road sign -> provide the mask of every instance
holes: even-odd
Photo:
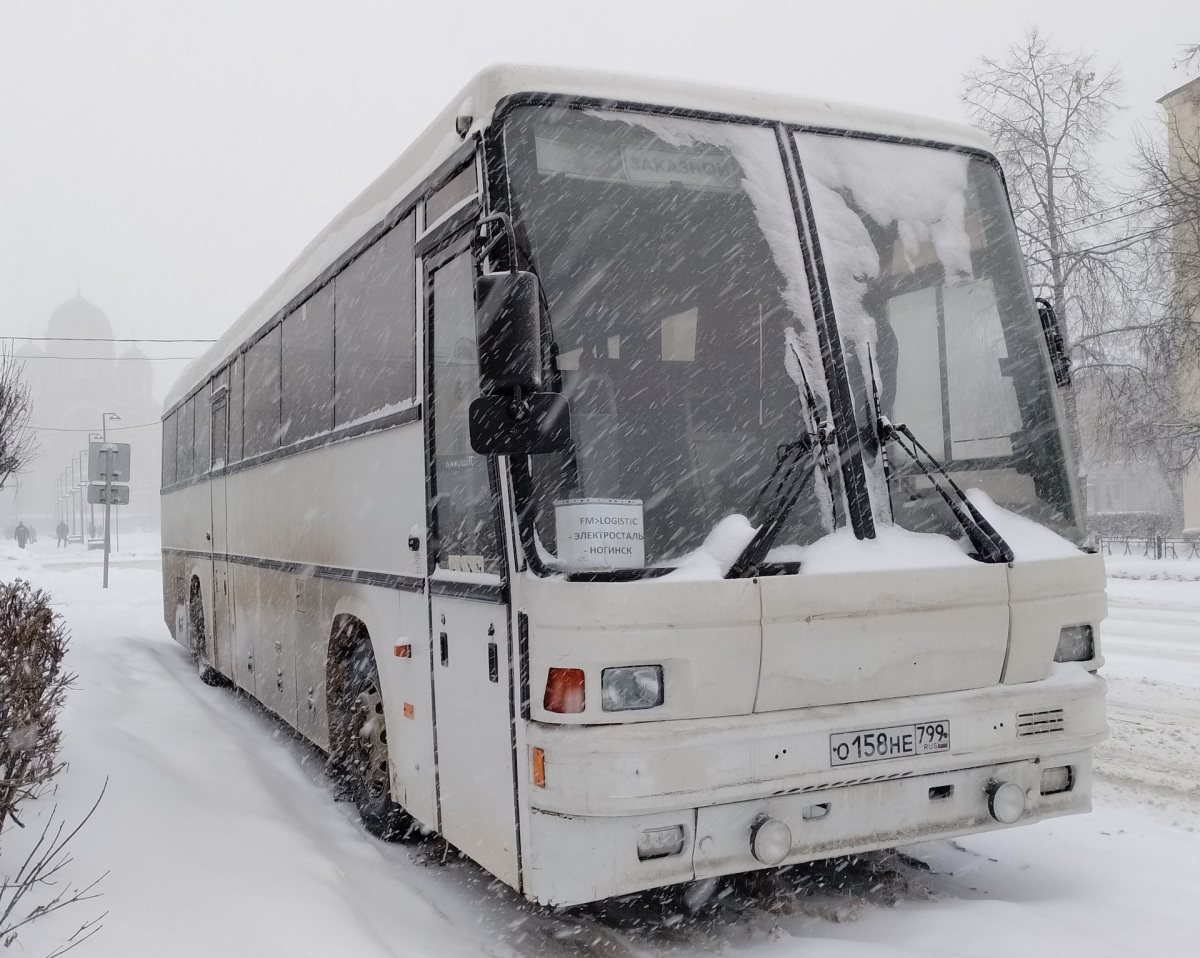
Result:
[[[88,477],[90,482],[128,482],[130,478],[130,443],[106,443],[92,440],[89,444],[88,457]]]
[[[129,487],[125,485],[105,484],[90,484],[88,488],[87,500],[89,504],[128,505],[130,500],[129,495]],[[105,494],[107,489],[109,496],[106,503]]]

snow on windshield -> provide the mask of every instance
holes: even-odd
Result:
[[[785,302],[800,322],[800,334],[796,338],[813,392],[824,407],[828,408],[828,393],[821,373],[820,348],[817,340],[799,235],[790,207],[781,201],[789,195],[775,135],[771,130],[757,127],[660,117],[648,114],[586,111],[589,115],[609,120],[620,120],[651,132],[663,142],[676,147],[713,146],[730,151],[743,171],[741,187],[751,201],[756,217],[779,271],[786,279]]]
[[[594,500],[640,501],[645,525],[645,553],[628,568],[673,566],[698,549],[722,519],[739,512],[758,525],[753,504],[778,466],[780,452],[830,413],[804,258],[777,136],[773,128],[604,111],[517,109],[506,122],[506,144],[513,182],[515,219],[527,233],[532,264],[541,279],[553,331],[555,366],[571,406],[574,446],[565,460],[534,461],[539,541],[558,542],[558,568],[583,569],[562,550],[560,511]],[[788,539],[806,543],[833,529],[834,507],[827,482],[815,472],[789,522]]]
[[[959,281],[972,278],[970,239],[964,223],[968,157],[945,150],[919,149],[897,144],[872,142],[867,149],[860,138],[805,135],[796,137],[817,223],[841,333],[863,346],[874,341],[874,323],[862,308],[868,281],[879,276],[879,254],[864,222],[864,215],[879,225],[895,225],[909,265],[914,264],[925,245],[931,245],[949,277]]]
[[[982,487],[1000,504],[1076,538],[1081,534],[1058,406],[1007,200],[997,171],[982,159],[955,150],[809,133],[795,135],[812,208],[836,323],[844,343],[872,508],[877,525],[895,522],[915,531],[958,534],[958,525],[920,473],[901,452],[884,458],[870,425],[876,412],[910,427],[921,442],[968,487]]]
[[[797,388],[801,404],[807,405],[806,388],[820,407],[811,414],[827,419],[830,402],[822,364],[798,229],[790,206],[782,201],[789,193],[776,138],[771,129],[735,124],[723,124],[634,113],[614,113],[596,110],[585,113],[608,120],[616,119],[651,132],[664,143],[685,148],[703,144],[730,151],[742,169],[741,187],[752,203],[756,218],[779,272],[787,279],[782,298],[800,323],[785,328],[782,359],[788,375]],[[834,511],[830,488],[819,475],[811,487],[818,503],[823,527],[830,532],[834,527]],[[698,551],[705,552],[712,535]],[[749,520],[737,515],[747,525]]]

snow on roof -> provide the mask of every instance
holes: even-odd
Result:
[[[226,356],[283,308],[373,226],[377,224],[462,144],[465,138],[455,133],[455,119],[463,114],[474,118],[471,134],[485,127],[500,100],[520,92],[563,94],[754,117],[796,124],[941,142],[991,152],[991,143],[980,131],[959,124],[820,100],[804,99],[781,94],[703,85],[659,78],[522,65],[494,65],[479,72],[404,153],[335,218],[206,353],[190,364],[168,393],[164,409],[170,409],[219,366]]]

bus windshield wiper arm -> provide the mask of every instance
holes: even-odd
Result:
[[[1010,547],[990,523],[970,501],[941,464],[919,441],[905,424],[894,424],[885,416],[879,415],[877,422],[877,429],[881,444],[893,442],[902,449],[937,490],[956,517],[976,550],[979,560],[990,563],[1013,562],[1014,555]],[[954,495],[945,489],[947,484]],[[922,454],[929,464],[921,460]]]
[[[772,474],[757,495],[750,511],[750,521],[758,526],[756,533],[731,566],[725,578],[742,578],[757,575],[784,521],[806,486],[812,480],[815,463],[815,443],[811,434],[805,433],[796,441],[780,445],[777,449],[777,462]]]

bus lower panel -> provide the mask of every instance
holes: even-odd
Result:
[[[793,838],[792,851],[779,866],[1004,828],[989,812],[989,789],[999,782],[1015,782],[1026,793],[1025,813],[1016,824],[1026,824],[1050,817],[1086,812],[1091,808],[1092,752],[1086,750],[1016,761],[713,806],[628,817],[573,817],[534,811],[531,823],[532,862],[525,893],[542,904],[571,905],[697,879],[733,874],[765,868],[750,851],[753,828],[766,817],[788,824]],[[683,828],[683,849],[675,855],[639,860],[639,838],[646,831],[677,827]],[[1070,766],[1070,789],[1049,795],[1040,794],[1043,769]]]

